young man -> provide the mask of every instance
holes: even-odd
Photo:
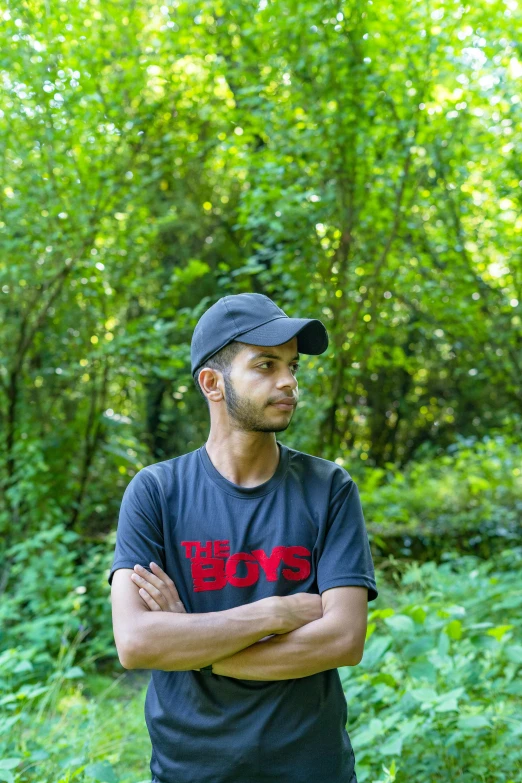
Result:
[[[123,494],[114,558],[108,581],[112,584],[113,627],[119,658],[125,668],[152,669],[145,705],[145,717],[152,744],[152,783],[356,783],[354,755],[346,729],[347,707],[337,668],[361,662],[367,626],[367,603],[377,597],[374,569],[357,486],[347,471],[336,463],[289,448],[275,438],[290,425],[298,399],[298,353],[320,355],[328,346],[327,331],[319,319],[290,318],[265,295],[249,293],[223,297],[205,312],[196,325],[190,348],[193,378],[210,409],[210,433],[206,443],[192,452],[147,466],[134,476]]]

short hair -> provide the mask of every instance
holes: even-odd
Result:
[[[226,376],[230,375],[231,365],[236,355],[244,348],[245,344],[239,341],[232,341],[227,344],[198,367],[194,373],[193,378],[196,388],[209,406],[209,402],[206,396],[203,392],[199,383],[198,378],[199,373],[203,367],[207,367],[221,371]]]

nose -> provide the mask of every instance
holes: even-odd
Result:
[[[295,396],[294,391],[298,385],[298,381],[289,368],[287,368],[278,379],[277,386],[278,389],[283,389],[288,390],[288,397],[292,399],[290,400],[295,402]],[[282,403],[285,400],[281,400]]]

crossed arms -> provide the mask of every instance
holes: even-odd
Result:
[[[134,569],[120,568],[114,574],[111,593],[114,636],[120,662],[126,669],[190,670],[213,664],[213,673],[230,677],[251,680],[282,680],[308,676],[325,670],[359,663],[363,653],[367,622],[367,588],[360,586],[344,586],[326,589],[321,596],[304,592],[282,597],[274,596],[227,610],[204,613],[186,613],[173,581],[156,563],[151,563],[152,574],[137,564]]]

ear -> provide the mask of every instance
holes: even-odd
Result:
[[[218,402],[224,399],[222,372],[204,366],[200,371],[198,379],[201,388],[210,402]]]

